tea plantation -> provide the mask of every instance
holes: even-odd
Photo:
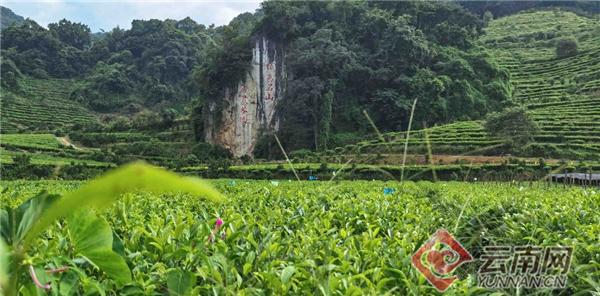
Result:
[[[523,289],[487,290],[477,286],[476,273],[482,262],[478,260],[463,265],[455,273],[461,277],[444,295],[530,295],[593,295],[600,292],[600,215],[600,193],[596,190],[537,184],[529,186],[454,183],[357,181],[353,182],[287,182],[219,180],[214,185],[229,199],[221,204],[199,200],[189,195],[137,193],[127,194],[102,214],[114,230],[114,248],[131,269],[131,281],[120,282],[92,265],[89,260],[72,252],[73,244],[62,223],[57,223],[38,241],[29,261],[34,267],[40,280],[51,284],[53,293],[64,295],[83,289],[89,293],[113,295],[155,295],[169,293],[235,295],[280,294],[357,295],[439,295],[411,265],[410,256],[440,227],[451,232],[476,259],[484,246],[496,245],[573,246],[574,252],[566,290],[533,290]],[[66,193],[80,186],[80,182],[52,181],[1,181],[0,203],[14,206],[45,189],[52,193]],[[24,291],[36,290],[28,275],[23,274]],[[67,272],[50,274],[42,270],[68,267]],[[217,217],[225,222],[215,234],[214,227]]]
[[[509,71],[514,89],[514,99],[516,103],[526,106],[531,117],[540,126],[540,132],[535,135],[535,141],[523,149],[522,156],[597,160],[600,152],[600,20],[577,15],[571,12],[556,10],[525,12],[491,21],[479,43],[497,63]],[[411,153],[425,153],[429,142],[433,154],[459,154],[466,153],[492,155],[498,155],[498,145],[501,141],[486,134],[481,121],[455,123],[412,132],[409,148]],[[404,150],[405,133],[386,133],[379,137],[345,147],[345,153],[357,155],[355,151],[359,150],[363,153],[400,153]],[[574,38],[578,45],[578,51],[573,57],[557,58],[555,51],[557,43],[564,38]]]
[[[2,108],[0,114],[2,133],[12,133],[20,131],[43,130],[50,130],[72,124],[81,124],[97,122],[95,116],[83,106],[77,102],[68,98],[77,83],[73,80],[59,79],[38,79],[26,77],[21,80],[21,91],[16,93],[3,89],[1,93]]]

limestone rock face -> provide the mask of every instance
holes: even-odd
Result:
[[[223,106],[220,114],[213,114],[217,111],[214,103],[209,103],[205,124],[205,138],[207,142],[220,145],[226,148],[236,157],[245,155],[252,156],[257,140],[262,134],[277,131],[279,120],[275,111],[277,104],[281,101],[284,90],[286,78],[284,59],[284,50],[263,36],[255,36],[252,40],[254,45],[250,70],[246,74],[244,79],[238,83],[237,89],[224,89]]]

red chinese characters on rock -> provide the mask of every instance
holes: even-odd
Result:
[[[247,88],[244,84],[239,87],[238,94],[238,98],[240,99],[241,103],[241,107],[239,116],[241,124],[245,125],[249,122],[248,115],[248,103]]]
[[[266,84],[266,93],[265,100],[268,101],[273,101],[274,99],[274,79],[273,75],[274,71],[274,64],[269,62],[266,66],[267,71]]]

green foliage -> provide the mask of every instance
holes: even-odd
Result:
[[[134,89],[134,84],[131,80],[134,70],[132,67],[117,63],[111,64],[106,64],[103,62],[99,62],[90,74],[81,85],[70,94],[70,99],[86,104],[94,110],[105,112],[114,111],[121,109],[127,104],[133,101],[128,96]]]
[[[71,241],[73,245],[74,254],[82,256],[93,265],[103,271],[113,279],[122,284],[131,282],[131,273],[124,258],[113,251],[113,232],[109,225],[104,219],[100,218],[89,212],[83,211],[78,211],[70,216],[68,220],[68,225]]]
[[[167,274],[167,286],[169,295],[183,296],[187,295],[191,295],[192,289],[195,284],[196,276],[194,273],[180,270],[173,270]]]
[[[77,102],[69,99],[70,92],[76,87],[77,83],[73,80],[57,79],[34,79],[25,75],[18,81],[18,90],[2,88],[0,95],[2,102],[2,107],[0,110],[0,119],[3,133],[12,133],[30,131],[42,131],[46,132],[51,131],[59,127],[64,127],[77,124],[87,124],[98,121],[92,113]]]
[[[542,10],[525,12],[492,21],[486,29],[487,34],[481,37],[480,41],[493,56],[497,63],[508,70],[513,87],[514,100],[527,106],[529,117],[538,124],[540,130],[535,137],[535,142],[519,150],[522,155],[539,156],[557,158],[576,158],[597,159],[594,155],[597,138],[599,105],[594,93],[600,85],[597,75],[600,56],[598,52],[600,22],[594,18],[584,17],[564,10]],[[556,46],[561,40],[569,40],[577,42],[578,54],[562,59],[557,59]],[[502,89],[502,85],[493,85],[494,89]]]
[[[2,6],[0,6],[0,29],[3,29],[12,25],[17,25],[23,22],[24,20],[23,16],[16,15],[13,11],[6,7]]]
[[[82,196],[86,198],[86,206],[98,208],[105,207],[109,205],[123,193],[130,191],[141,189],[156,193],[167,192],[185,192],[196,195],[200,195],[215,201],[219,201],[224,198],[216,191],[211,188],[208,184],[196,179],[188,179],[177,176],[162,169],[153,167],[140,163],[125,166],[105,176],[91,181],[74,192],[64,196],[55,204],[44,213],[44,216],[39,218],[36,222],[36,226],[28,234],[29,238],[41,231],[57,218],[66,216],[71,210],[76,208],[80,205]]]
[[[107,294],[123,295],[130,291],[145,295],[184,291],[193,295],[263,293],[305,295],[321,290],[334,294],[380,295],[393,291],[400,295],[433,295],[437,293],[413,267],[410,260],[411,254],[439,228],[447,228],[476,258],[483,247],[501,243],[507,245],[573,246],[575,250],[568,282],[568,291],[585,295],[597,290],[598,263],[595,259],[599,251],[597,241],[600,222],[598,215],[600,194],[595,190],[574,187],[550,186],[541,183],[513,185],[509,184],[438,182],[399,183],[391,181],[283,182],[236,180],[221,180],[214,182],[218,189],[228,196],[228,202],[218,205],[203,203],[187,195],[140,193],[126,195],[102,216],[122,238],[126,262],[131,266],[132,280],[127,286],[115,286],[111,279],[82,267],[89,285],[84,287],[76,281],[78,290],[95,294],[94,283]],[[21,198],[46,186],[57,192],[68,192],[79,186],[80,182],[1,182],[9,190],[0,196],[2,202]],[[446,293],[451,295],[486,294],[498,292],[479,288],[473,279],[481,262],[460,266],[457,282]],[[47,240],[38,247],[41,254],[52,254],[53,259],[70,258],[68,248],[60,247],[60,239],[68,236],[67,230],[56,227],[50,234],[58,239]],[[218,216],[225,222],[212,243],[208,242]],[[383,196],[383,188],[396,188],[396,193]],[[78,274],[78,270],[70,270],[64,275]],[[523,296],[537,291],[523,290]],[[45,260],[37,259],[36,265],[41,266]]]
[[[489,134],[499,137],[514,147],[521,147],[528,143],[539,130],[537,125],[528,115],[525,109],[516,107],[514,108],[510,108],[498,113],[492,113],[486,118],[485,127]]]
[[[10,254],[4,240],[0,239],[0,291],[2,291],[1,287],[5,287],[7,285],[9,278],[8,273],[10,257]]]
[[[180,106],[193,95],[190,85],[193,81],[190,75],[194,66],[199,64],[200,59],[203,55],[205,42],[212,40],[213,28],[208,29],[188,18],[180,21],[168,20],[133,20],[131,29],[125,30],[117,28],[97,39],[91,45],[91,36],[89,28],[83,24],[62,20],[57,23],[49,24],[47,30],[28,18],[23,24],[5,29],[2,34],[2,56],[12,61],[20,72],[39,78],[46,79],[52,77],[68,78],[73,77],[84,78],[83,83],[69,97],[74,100],[84,103],[95,111],[106,112],[120,111],[128,103],[137,102],[147,106],[153,106],[159,104],[170,106]],[[9,78],[5,84],[15,84],[10,81],[17,71],[9,67],[2,79]]]
[[[458,1],[460,5],[478,15],[484,15],[484,19],[487,12],[493,13],[494,16],[501,17],[518,13],[522,11],[543,10],[548,10],[565,9],[586,16],[592,16],[595,14],[600,12],[600,6],[594,1],[515,1],[493,0],[489,0],[487,1]]]
[[[483,21],[485,25],[488,25],[494,18],[493,13],[489,11],[485,11],[485,13],[483,15]]]
[[[472,45],[481,27],[480,20],[453,3],[429,2],[374,2],[370,3],[354,2],[284,2],[263,4],[263,18],[256,30],[285,45],[289,49],[285,62],[289,68],[285,103],[280,108],[282,120],[280,136],[288,149],[294,150],[304,148],[322,149],[329,143],[329,134],[372,129],[366,120],[356,120],[364,117],[361,112],[366,109],[379,129],[384,131],[397,130],[406,127],[414,98],[419,97],[416,125],[420,126],[426,118],[430,125],[456,120],[481,118],[486,112],[500,109],[505,105],[510,105],[511,96],[508,78],[488,56],[476,54]],[[311,123],[311,129],[306,128],[306,123]]]
[[[573,38],[565,38],[567,39],[562,39],[557,41],[556,48],[556,56],[559,58],[565,58],[573,56],[577,54],[577,41]]]
[[[52,23],[48,25],[48,29],[50,33],[66,44],[74,47],[80,50],[82,50],[90,45],[91,41],[91,32],[88,26],[84,25],[80,23],[74,23],[69,21],[65,19],[61,19],[58,23]]]
[[[231,156],[230,152],[223,147],[203,142],[196,144],[192,149],[192,153],[196,156],[199,161],[204,163],[210,160],[225,159],[230,158]]]
[[[23,77],[20,71],[12,60],[7,58],[3,58],[0,63],[0,67],[1,87],[3,87],[13,91],[20,91],[19,78]]]
[[[21,245],[26,242],[26,237],[40,218],[57,199],[58,195],[50,195],[44,192],[29,200],[15,209],[2,209],[0,212],[0,222],[2,226],[0,234],[3,241],[8,245],[16,246]]]
[[[130,282],[132,278],[125,259],[114,251],[113,233],[106,221],[89,212],[79,210],[92,208],[101,209],[109,206],[126,192],[145,190],[159,194],[167,192],[181,192],[204,197],[213,201],[223,201],[223,196],[209,185],[197,179],[181,177],[161,169],[140,163],[126,166],[97,179],[93,180],[76,190],[63,195],[51,195],[43,192],[14,209],[9,207],[0,209],[0,248],[0,290],[10,295],[16,295],[22,285],[21,280],[26,265],[30,265],[32,260],[28,256],[28,251],[34,248],[35,238],[59,219],[67,217],[73,253],[81,256],[94,267],[99,268],[118,283],[123,284]],[[5,244],[9,246],[10,261],[7,266]],[[8,279],[5,273],[8,268]]]
[[[518,149],[513,149],[510,153],[521,156],[598,160],[599,110],[600,102],[594,95],[600,85],[597,75],[600,55],[598,55],[598,20],[563,11],[532,11],[493,20],[487,26],[485,35],[480,36],[476,53],[464,56],[454,49],[445,49],[439,54],[448,57],[446,62],[438,64],[431,72],[438,72],[445,75],[435,77],[420,69],[423,84],[436,78],[442,82],[445,91],[440,95],[433,93],[419,99],[417,110],[421,107],[421,99],[437,102],[431,109],[433,118],[447,116],[445,120],[456,121],[465,120],[466,117],[453,118],[461,113],[483,116],[481,109],[499,110],[510,107],[517,102],[526,107],[529,118],[539,126],[539,132],[534,135],[532,142]],[[428,129],[429,141],[424,138],[424,130],[412,131],[408,149],[410,153],[426,154],[428,144],[435,154],[461,154],[465,153],[491,155],[506,153],[506,147],[498,147],[505,141],[487,133],[479,120],[442,125]],[[411,104],[398,89],[380,89],[373,98],[384,107],[370,110],[369,114],[379,127],[390,122],[397,122],[405,116],[400,112],[388,112],[395,109],[410,110]],[[361,140],[361,161],[372,162],[371,156],[380,153],[403,153],[404,133],[383,131],[385,143],[372,137]],[[569,36],[576,38],[581,52],[573,57],[557,60],[555,54],[555,42]],[[492,80],[483,86],[483,91],[468,86],[469,82],[480,84],[475,77]],[[417,114],[415,123],[425,121],[428,126],[432,126],[429,114]],[[355,156],[358,152],[345,152],[345,156]],[[413,86],[416,91],[421,83],[414,81]],[[404,130],[405,126],[400,125],[394,130]],[[423,87],[422,90],[429,91],[432,87]],[[404,81],[409,82],[410,78],[406,77]]]
[[[74,45],[82,47],[89,42],[89,29],[86,25],[74,24],[64,20],[58,24],[50,24],[51,31],[40,26],[32,20],[27,19],[18,26],[8,27],[2,31],[2,55],[11,59],[22,72],[41,78],[47,74],[62,78],[77,76],[87,71],[89,67],[89,63],[83,56],[81,48],[73,47]],[[58,38],[62,38],[74,44],[72,45],[64,42]]]
[[[60,144],[54,135],[50,134],[2,134],[2,146],[11,145],[20,148],[37,148],[45,150],[57,150],[60,148]]]

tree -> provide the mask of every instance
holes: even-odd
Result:
[[[89,46],[91,42],[91,32],[88,26],[80,23],[71,22],[65,19],[61,19],[58,23],[50,23],[48,26],[49,31],[56,37],[61,41],[69,45],[81,50]]]
[[[563,58],[570,57],[576,55],[578,51],[578,47],[577,42],[574,38],[570,37],[570,38],[559,39],[556,45],[556,56],[559,58]]]
[[[322,104],[319,116],[320,120],[319,125],[317,143],[317,150],[326,150],[330,135],[330,131],[332,116],[332,104],[334,96],[333,92],[331,90],[322,95]]]
[[[485,11],[485,13],[483,15],[483,21],[486,26],[494,19],[493,13],[489,11]]]
[[[19,78],[23,75],[21,73],[15,64],[12,60],[4,57],[0,62],[0,85],[14,91],[18,91],[20,88],[19,82]]]
[[[133,120],[133,126],[139,129],[152,129],[157,127],[160,126],[161,121],[161,117],[158,113],[150,111],[143,111],[136,115]]]
[[[171,108],[168,108],[161,111],[160,114],[162,121],[162,125],[165,127],[170,127],[174,122],[177,116],[177,112],[175,109]]]
[[[444,121],[448,116],[447,100],[442,95],[445,90],[445,85],[444,81],[435,75],[435,73],[427,69],[419,69],[409,82],[411,97],[418,100],[416,109],[421,110],[415,114],[415,122],[437,122]]]
[[[513,148],[522,147],[533,139],[533,136],[539,131],[539,127],[537,125],[529,116],[524,108],[520,107],[513,107],[500,112],[489,114],[487,118],[486,117],[485,127],[488,133],[501,139]]]
[[[3,29],[12,25],[17,25],[21,24],[24,20],[25,19],[21,16],[17,15],[11,10],[10,9],[3,6],[0,6],[0,29]]]

